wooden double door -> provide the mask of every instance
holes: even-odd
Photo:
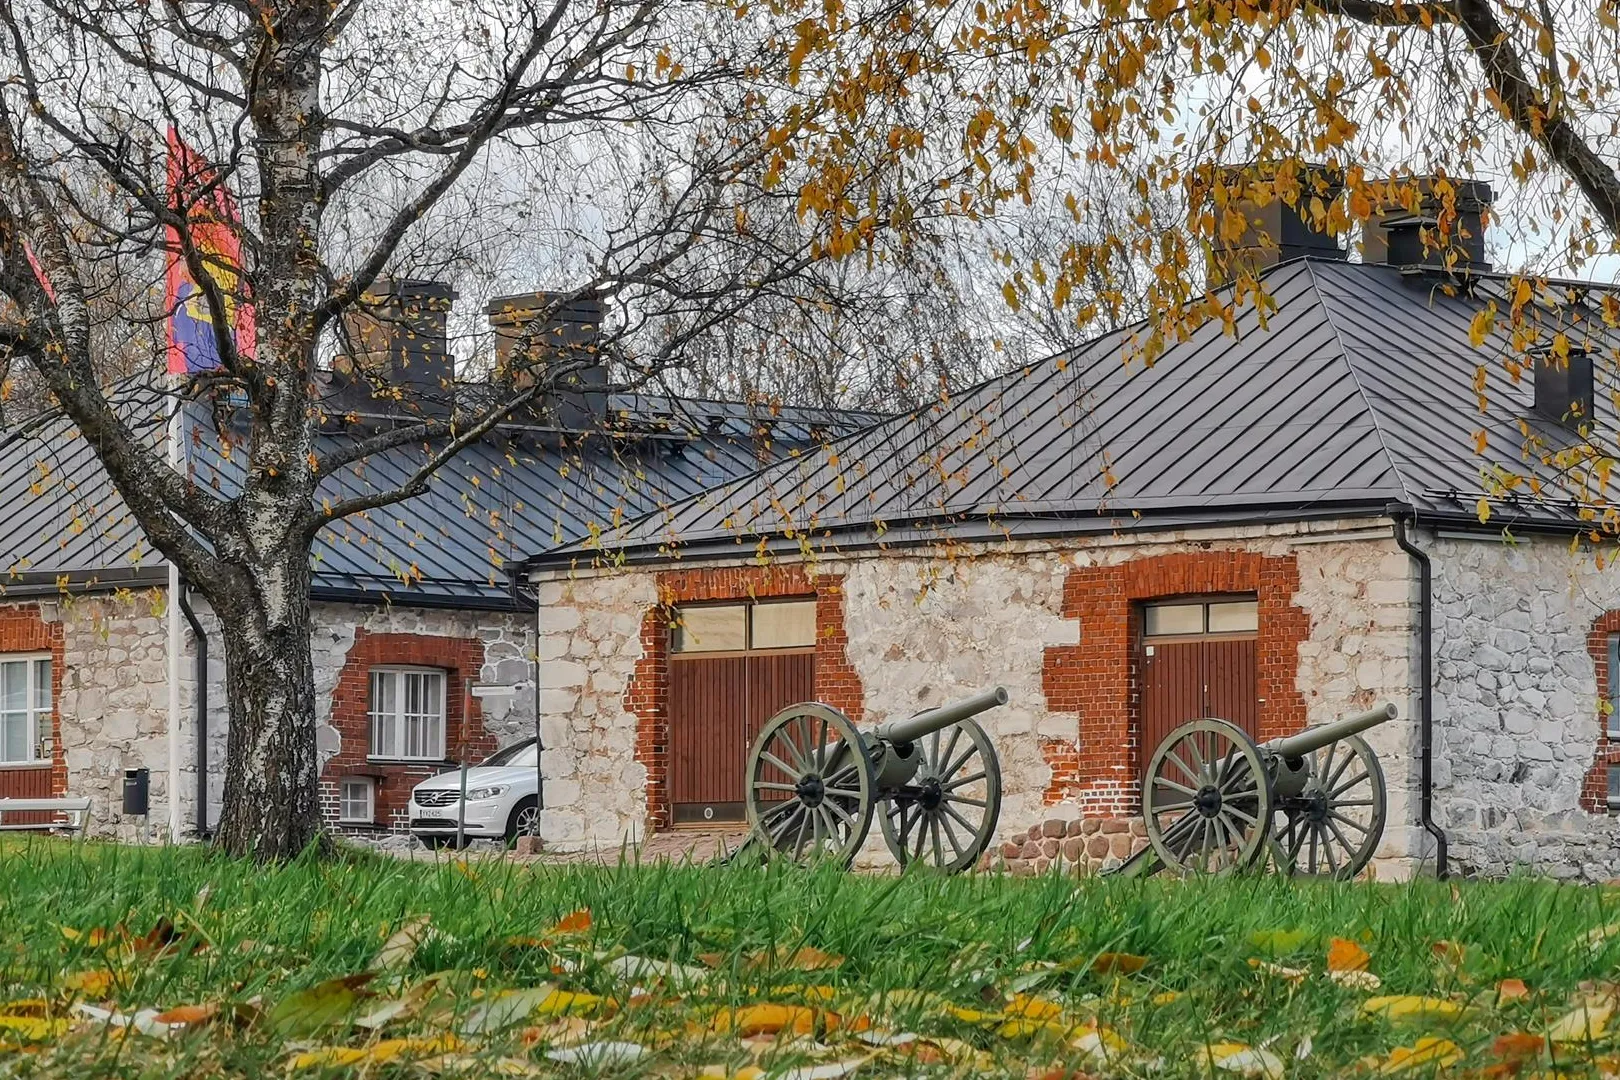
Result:
[[[683,623],[676,629],[670,665],[669,706],[669,783],[673,822],[678,825],[745,821],[746,754],[766,721],[787,706],[815,699],[814,610],[813,601],[747,605],[713,605],[679,613]]]
[[[1253,736],[1258,736],[1260,704],[1257,694],[1257,611],[1253,600],[1225,597],[1216,599],[1183,600],[1145,606],[1140,646],[1139,671],[1141,734],[1139,768],[1144,774],[1154,751],[1169,732],[1189,720],[1212,716],[1231,722]]]

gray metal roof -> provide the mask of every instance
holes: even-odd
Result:
[[[1493,298],[1505,310],[1503,277],[1474,277],[1465,292],[1443,289],[1438,276],[1379,266],[1302,258],[1272,268],[1266,284],[1276,307],[1263,322],[1251,305],[1238,316],[1234,334],[1212,321],[1144,364],[1141,326],[1102,337],[1081,348],[988,381],[960,394],[677,503],[601,538],[537,556],[528,564],[539,568],[588,559],[599,545],[638,560],[750,551],[761,541],[782,548],[1024,536],[1317,516],[1402,505],[1434,518],[1478,523],[1475,505],[1493,469],[1536,477],[1543,487],[1540,501],[1493,500],[1492,529],[1508,524],[1570,527],[1577,519],[1556,465],[1523,457],[1526,429],[1555,448],[1576,444],[1571,432],[1532,413],[1533,378],[1514,381],[1506,371],[1506,319],[1478,349],[1468,339],[1472,319]],[[1593,320],[1581,326],[1610,357],[1620,354],[1620,336]],[[1597,416],[1614,430],[1614,405],[1600,385]],[[1551,308],[1540,316],[1550,324],[1568,321],[1573,308]],[[1483,455],[1475,447],[1481,428],[1489,435]],[[1480,413],[1479,376],[1490,408]]]
[[[751,405],[641,394],[615,396],[601,430],[580,432],[511,428],[469,449],[433,478],[427,495],[338,522],[318,535],[312,561],[316,598],[496,607],[511,605],[509,569],[536,548],[568,543],[635,518],[874,421],[870,414]],[[59,418],[0,451],[0,497],[7,510],[0,528],[0,590],[14,592],[54,588],[65,577],[81,587],[161,579],[166,564],[144,537],[83,437],[65,420]],[[226,453],[206,409],[194,405],[189,412],[191,467],[197,482],[227,494],[239,488],[242,452]],[[391,451],[328,477],[319,494],[334,497],[400,484],[427,452],[420,446]],[[120,403],[145,438],[160,446],[163,405],[158,395],[131,388]],[[330,445],[346,437],[331,433],[321,438]]]

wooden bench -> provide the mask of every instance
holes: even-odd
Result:
[[[59,829],[82,832],[87,828],[91,801],[89,797],[63,797],[59,798],[0,798],[0,831],[41,831]],[[52,820],[28,823],[5,824],[5,816],[10,813],[63,814],[70,816],[67,822]]]

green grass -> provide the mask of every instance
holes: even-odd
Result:
[[[659,988],[581,1034],[530,1020],[526,1046],[519,1030],[469,1041],[461,1053],[469,1075],[496,1075],[495,1058],[523,1060],[543,1075],[697,1075],[704,1066],[736,1066],[759,1056],[732,1036],[712,1032],[714,1010],[768,1000],[815,1003],[883,1029],[961,1041],[990,1055],[975,1061],[950,1041],[914,1060],[891,1052],[868,1061],[857,1076],[1022,1075],[1064,1062],[1101,1075],[1210,1076],[1203,1046],[1223,1041],[1269,1046],[1295,1077],[1373,1073],[1372,1060],[1425,1036],[1449,1038],[1466,1056],[1453,1072],[1497,1065],[1492,1042],[1505,1032],[1545,1032],[1582,992],[1595,1001],[1620,959],[1620,933],[1592,945],[1588,932],[1620,918],[1615,894],[1530,880],[1491,884],[1331,885],[1267,877],[1198,881],[874,877],[788,867],[742,868],[409,864],[364,857],[268,870],[194,851],[33,842],[0,845],[0,1002],[46,998],[10,1011],[64,1017],[75,999],[125,1011],[211,1003],[241,1007],[238,1022],[217,1021],[162,1041],[85,1022],[0,1053],[0,1076],[281,1076],[302,1046],[365,1046],[367,1036],[341,1015],[318,1031],[280,1031],[263,1014],[299,990],[367,968],[390,932],[415,915],[430,915],[435,932],[402,968],[376,977],[369,987],[384,999],[445,971],[432,1007],[383,1031],[381,1038],[459,1032],[471,1011],[503,989],[552,984],[626,1001],[631,989],[599,962],[619,952],[718,968],[698,987]],[[991,1013],[1022,988],[1063,1009],[1056,1028],[1017,1038],[945,1011],[943,1002]],[[1421,994],[1472,1005],[1461,1017],[1399,1023],[1358,1014],[1369,994]],[[650,1050],[639,1062],[584,1067],[550,1062],[544,1052],[566,1036],[632,1042]],[[1330,938],[1359,940],[1383,986],[1377,992],[1339,985],[1321,975]],[[63,933],[121,926],[138,938],[163,920],[185,935],[178,949],[125,956],[118,936],[97,947]],[[810,1060],[846,1060],[872,1049],[836,1031],[817,1048],[800,1044],[765,1053],[759,1064],[778,1075]],[[1085,1060],[1061,1032],[1095,1020],[1116,1032],[1128,1049],[1103,1062]],[[1591,1042],[1562,1043],[1544,1064],[1578,1076],[1612,1052],[1607,1031]],[[836,969],[796,972],[752,966],[805,945],[846,958]],[[546,947],[511,945],[513,936],[545,938],[560,917],[584,907],[594,915],[589,935],[554,937]],[[1108,952],[1148,958],[1138,975],[1096,974],[1093,959]],[[1302,983],[1264,974],[1249,963],[1258,957],[1312,972]],[[69,990],[74,972],[112,971],[112,989]],[[1529,984],[1530,997],[1496,1006],[1497,982],[1511,977]],[[421,1062],[370,1066],[370,1075],[424,1075]],[[1463,945],[1460,967],[1437,961],[1435,942]],[[1308,1035],[1309,1056],[1292,1057]]]

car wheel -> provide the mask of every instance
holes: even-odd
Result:
[[[532,796],[520,801],[510,815],[506,831],[506,839],[509,844],[514,843],[519,836],[528,835],[534,831],[539,812],[537,798]]]

